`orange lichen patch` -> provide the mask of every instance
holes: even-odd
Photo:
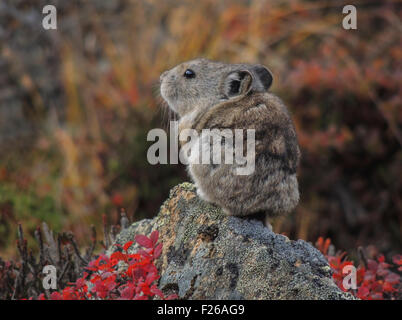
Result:
[[[186,200],[189,200],[197,196],[196,195],[193,191],[183,191],[180,193],[180,197]]]
[[[201,238],[198,238],[194,243],[192,246],[192,249],[190,255],[193,256],[195,255],[198,250],[199,252],[199,247],[203,245],[204,242],[203,241]]]

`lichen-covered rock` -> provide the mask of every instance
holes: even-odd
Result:
[[[118,235],[117,242],[121,244],[133,239],[136,234],[149,235],[154,229],[158,229],[163,246],[163,252],[156,265],[161,274],[159,287],[167,293],[177,293],[181,299],[354,299],[351,295],[343,292],[332,282],[330,267],[321,253],[303,240],[293,241],[282,235],[276,234],[267,228],[260,222],[225,215],[219,208],[203,201],[196,196],[194,184],[184,183],[172,189],[169,199],[164,203],[158,215],[153,219],[143,220],[133,224]]]

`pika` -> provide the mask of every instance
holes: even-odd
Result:
[[[190,162],[187,169],[196,186],[198,195],[204,200],[219,206],[229,215],[240,216],[251,216],[256,215],[270,217],[286,214],[295,208],[299,200],[299,192],[296,171],[299,163],[300,153],[295,128],[287,108],[278,97],[268,92],[273,80],[272,74],[265,66],[257,64],[230,64],[202,59],[195,59],[181,64],[161,74],[160,79],[162,97],[179,118],[179,133],[185,129],[193,129],[199,132],[205,129],[244,130],[253,129],[255,133],[254,171],[250,174],[240,175],[235,173],[237,163],[207,164]]]

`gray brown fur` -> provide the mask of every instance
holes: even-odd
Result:
[[[234,164],[209,165],[205,164],[189,164],[188,171],[197,187],[198,193],[202,198],[223,208],[228,215],[245,216],[263,212],[270,217],[287,213],[294,209],[299,200],[299,195],[296,171],[299,163],[300,155],[295,129],[288,110],[279,98],[268,92],[272,79],[271,73],[263,65],[239,64],[228,64],[201,59],[196,59],[179,65],[161,75],[161,95],[179,116],[179,130],[190,128],[195,129],[199,132],[203,129],[255,129],[255,171],[250,175],[234,175]],[[182,76],[187,69],[193,70],[196,74],[194,78],[189,79]]]

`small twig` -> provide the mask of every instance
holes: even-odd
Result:
[[[64,247],[64,255],[66,260],[67,261],[65,262],[72,263],[71,260],[71,254],[69,250],[69,246],[67,245],[65,246]],[[69,278],[70,282],[73,278],[71,273],[69,272],[68,280]],[[71,268],[69,268],[68,271],[71,271]]]
[[[50,298],[50,293],[48,289],[45,289],[45,295],[47,300],[50,300],[51,296]]]
[[[30,287],[30,289],[28,289],[32,292],[29,294],[29,296],[33,296],[37,297],[38,296],[38,292],[36,291],[34,287]]]
[[[74,251],[76,255],[82,263],[86,265],[88,263],[81,255],[79,251],[78,246],[75,240],[74,235],[70,232],[71,233],[67,233],[67,237],[70,242],[72,245]]]
[[[20,272],[17,277],[15,279],[14,284],[14,288],[13,293],[11,299],[14,300],[16,299],[16,297],[18,290],[17,292],[19,285],[18,287],[19,279]]]
[[[107,249],[109,246],[109,241],[107,229],[106,217],[105,213],[102,217],[103,223],[104,240],[104,244]]]
[[[64,266],[61,273],[60,274],[57,280],[58,284],[60,282],[65,274],[69,268],[70,267],[70,263],[71,262],[67,261]]]
[[[102,247],[102,248],[106,250],[107,248],[103,240],[102,241],[101,239],[100,244]]]
[[[358,253],[360,258],[363,263],[365,268],[367,268],[368,264],[367,259],[365,255],[364,250],[360,245],[358,248]]]
[[[17,232],[18,232],[17,247],[22,260],[24,260],[23,242],[24,242],[22,226],[21,227],[21,223],[18,223],[18,227]]]
[[[20,291],[22,292],[25,283],[27,266],[28,262],[27,249],[27,242],[25,238],[24,240],[23,230],[21,224],[22,223],[18,223],[18,235],[17,246],[19,253],[21,257],[21,266],[20,271],[17,278],[18,278],[17,285],[18,286],[22,286]],[[17,286],[13,293],[13,297],[15,297],[16,292],[18,292]]]
[[[43,267],[44,263],[44,248],[42,235],[40,227],[38,226],[36,229],[34,234],[37,241],[39,245],[39,265]]]
[[[29,267],[31,272],[34,276],[35,278],[37,275],[37,265],[35,261],[35,259],[33,255],[32,250],[29,250],[28,257],[28,267]]]
[[[60,259],[57,247],[57,245],[54,240],[53,233],[49,228],[45,222],[42,222],[42,227],[45,238],[48,245],[48,254],[50,262],[51,262],[54,266],[59,259]]]
[[[92,232],[91,241],[91,245],[87,251],[85,257],[86,260],[89,261],[95,249],[96,245],[96,230],[94,225],[91,225],[91,234]]]
[[[57,251],[59,259],[58,262],[58,266],[61,267],[63,263],[63,256],[61,248],[61,236],[62,235],[58,234],[57,239]]]
[[[116,239],[117,233],[118,235],[118,227],[116,225],[112,225],[111,228],[110,235],[111,243],[114,243]]]

